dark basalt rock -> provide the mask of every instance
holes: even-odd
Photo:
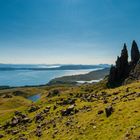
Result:
[[[137,92],[136,97],[140,97],[140,93],[138,93]]]
[[[105,98],[103,101],[104,104],[107,104],[108,102]]]
[[[121,53],[121,56],[117,58],[116,65],[111,67],[107,85],[110,87],[114,87],[119,86],[123,84],[127,84],[133,82],[131,81],[139,80],[140,78],[140,53],[136,42],[134,41],[133,40],[131,51],[131,60],[132,61],[128,62],[128,54],[126,44],[124,44],[124,47]],[[129,89],[126,89],[126,92],[129,92]]]
[[[50,111],[51,107],[49,106],[47,106],[43,111],[43,113],[48,113]]]
[[[92,110],[91,106],[84,106],[79,110],[82,111],[87,111],[88,112]]]
[[[37,128],[36,131],[36,135],[37,137],[41,137],[42,136],[42,132],[41,128]]]
[[[57,108],[56,104],[55,106],[54,104],[53,110],[56,110]]]
[[[61,115],[64,116],[72,115],[77,113],[79,111],[73,107],[75,106],[73,105],[70,106],[66,109],[65,110],[61,110]]]
[[[39,115],[38,113],[35,117],[35,122],[39,122],[44,120],[44,118],[41,113]]]
[[[28,110],[29,113],[31,113],[36,111],[40,108],[37,106],[31,106]]]
[[[28,115],[23,114],[20,112],[17,111],[14,113],[15,115],[12,119],[10,123],[10,126],[14,127],[15,126],[19,124],[21,124],[30,123],[31,121],[31,119],[26,116]]]
[[[30,123],[32,121],[27,117],[26,117],[22,119],[22,121],[25,125],[25,123]]]
[[[71,99],[69,98],[65,100],[60,104],[65,105],[72,104],[70,105],[75,104],[76,99]]]
[[[113,101],[118,100],[119,99],[116,95],[112,100]]]
[[[3,138],[5,136],[2,134],[0,134],[0,138]]]
[[[98,113],[99,115],[104,113],[104,111],[103,110],[99,110]]]
[[[20,111],[16,111],[13,113],[17,116],[20,116],[22,113]]]
[[[62,99],[58,102],[57,101],[57,105],[67,105],[71,104],[69,105],[75,104],[76,99],[72,99],[68,98],[69,99],[64,99],[66,100]]]
[[[112,114],[113,110],[113,107],[112,106],[108,106],[106,109],[105,107],[106,117],[108,117]]]
[[[15,116],[14,116],[11,121],[11,123],[10,123],[12,127],[16,126],[20,121],[19,118],[18,118]]]
[[[12,135],[15,135],[19,133],[19,130],[12,130],[11,134],[12,132]]]
[[[8,128],[10,126],[10,122],[6,122],[3,126],[3,128],[4,130]]]

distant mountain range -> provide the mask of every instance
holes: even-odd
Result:
[[[44,64],[0,64],[0,71],[11,70],[73,70],[86,69],[90,69],[103,68],[107,68],[111,66],[107,64],[91,65],[81,65],[77,64],[79,65],[67,64],[62,65],[60,64],[54,64],[50,65]]]

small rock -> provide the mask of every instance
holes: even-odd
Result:
[[[36,136],[39,137],[43,136],[42,135],[42,130],[39,128],[37,128],[36,132]]]
[[[106,104],[109,102],[107,100],[103,100],[103,103]]]
[[[57,134],[58,132],[58,130],[56,130],[55,129],[54,134]]]
[[[140,93],[138,93],[137,92],[136,97],[140,97]]]
[[[99,110],[98,113],[99,114],[103,114],[105,112],[103,110]]]
[[[125,137],[129,137],[130,135],[131,134],[127,132],[125,135]]]
[[[56,104],[55,106],[54,104],[53,110],[56,110],[57,108]]]
[[[41,114],[37,114],[35,117],[35,122],[39,122],[44,120],[44,118]]]
[[[44,108],[43,113],[47,113],[51,110],[48,109],[45,109]]]
[[[11,121],[11,125],[12,127],[15,126],[19,123],[19,119],[15,116],[14,116]]]
[[[17,116],[20,116],[21,114],[21,112],[20,111],[16,111],[13,113]]]
[[[5,136],[2,134],[0,134],[0,138],[3,138]]]
[[[22,122],[25,123],[27,123],[31,121],[28,117],[24,118],[23,118]]]
[[[67,109],[64,110],[61,110],[61,115],[64,116],[72,115],[77,113],[79,111],[76,109],[74,109],[74,105],[69,106]]]
[[[116,96],[111,100],[114,101],[118,99],[118,97]]]
[[[29,110],[28,108],[28,111],[29,113],[37,111],[39,108],[38,106],[31,106]]]
[[[12,133],[12,135],[15,135],[19,133],[19,131],[17,130],[13,130]]]

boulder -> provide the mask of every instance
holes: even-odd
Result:
[[[14,116],[11,121],[11,126],[13,127],[17,125],[20,121],[19,118],[18,118],[15,116]]]
[[[8,128],[10,126],[10,122],[6,122],[3,126],[3,128],[4,130]]]
[[[3,138],[5,136],[2,134],[0,134],[0,138]]]
[[[53,110],[56,110],[57,108],[56,104],[55,106],[54,104]]]
[[[48,113],[49,111],[49,109],[45,109],[44,108],[43,113]]]
[[[51,107],[49,106],[47,106],[43,111],[43,113],[48,113],[50,111]]]
[[[66,105],[71,104],[69,105],[75,104],[76,99],[71,99],[70,98],[66,99],[64,101],[64,99],[60,102],[56,104],[62,105]]]
[[[140,97],[140,93],[138,93],[137,92],[136,97]]]
[[[103,110],[99,110],[98,113],[99,115],[104,113],[104,111]]]
[[[104,104],[107,104],[108,102],[105,98],[103,101]]]
[[[12,130],[12,135],[15,135],[19,133],[19,130]]]
[[[113,101],[118,100],[119,99],[116,95],[112,100]]]
[[[40,108],[37,106],[31,106],[28,110],[29,113],[31,113],[36,111]]]
[[[20,116],[22,113],[20,111],[16,111],[14,112],[15,116]]]
[[[39,122],[44,120],[44,118],[41,113],[39,115],[38,113],[35,117],[35,122]]]
[[[113,107],[111,106],[109,106],[105,108],[106,116],[107,117],[108,117],[112,114],[113,110]]]
[[[37,137],[41,137],[42,136],[42,132],[41,128],[37,128],[36,131],[36,135]]]
[[[61,115],[64,116],[72,115],[78,112],[78,110],[76,109],[74,109],[74,105],[69,106],[67,109],[64,110],[61,110]]]
[[[22,119],[22,121],[24,124],[27,123],[31,122],[30,118],[26,117]]]
[[[76,99],[72,99],[68,98],[69,99],[64,100],[62,104],[65,105],[71,104],[75,104]]]

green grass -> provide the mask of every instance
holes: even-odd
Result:
[[[56,127],[53,128],[53,123],[46,125],[42,130],[43,135],[39,138],[35,136],[35,132],[37,125],[34,121],[26,126],[27,130],[22,129],[22,126],[11,128],[16,130],[17,129],[22,130],[20,133],[25,135],[29,140],[46,140],[46,138],[49,140],[53,139],[56,140],[123,140],[127,139],[132,140],[139,140],[137,139],[140,135],[140,97],[136,97],[136,95],[131,95],[126,98],[120,99],[126,94],[135,92],[140,94],[140,82],[138,82],[112,89],[107,89],[104,82],[102,82],[95,85],[86,85],[77,87],[65,86],[55,86],[47,87],[49,86],[39,87],[33,87],[21,89],[17,89],[33,94],[38,91],[42,94],[40,101],[33,104],[40,106],[40,109],[32,113],[28,113],[27,111],[32,103],[23,97],[17,96],[13,96],[13,98],[8,99],[0,98],[0,124],[4,124],[4,123],[12,118],[14,110],[19,110],[27,114],[29,118],[33,119],[36,114],[41,112],[46,106],[51,106],[51,109],[48,115],[43,116],[46,118],[41,123],[41,124],[47,121],[54,120]],[[68,98],[77,98],[75,108],[79,110],[79,113],[69,116],[61,116],[61,110],[66,108],[70,105],[57,105],[57,109],[53,111],[53,106],[62,99],[66,99]],[[81,100],[81,98],[75,96],[78,94],[95,94],[99,95],[100,99],[93,102],[89,102]],[[105,113],[98,115],[98,110],[104,110],[108,106],[112,104],[114,111],[110,117],[106,117]],[[0,134],[4,134],[6,136],[1,140],[7,140],[11,138],[13,139],[18,138],[19,134],[14,135],[8,134],[4,131],[0,129]],[[60,90],[60,95],[52,97],[46,97],[49,91],[55,89]],[[104,105],[101,94],[105,92],[108,96],[107,99],[108,103]],[[91,110],[89,111],[82,109],[85,106],[90,106]],[[70,126],[66,126],[66,123],[70,120],[72,121]],[[112,101],[114,97],[118,97],[118,100]],[[0,92],[3,95],[6,91],[4,90]],[[7,91],[12,94],[13,89]],[[125,134],[129,134],[128,138]],[[129,100],[133,98],[135,100]],[[58,132],[55,135],[54,132]]]

